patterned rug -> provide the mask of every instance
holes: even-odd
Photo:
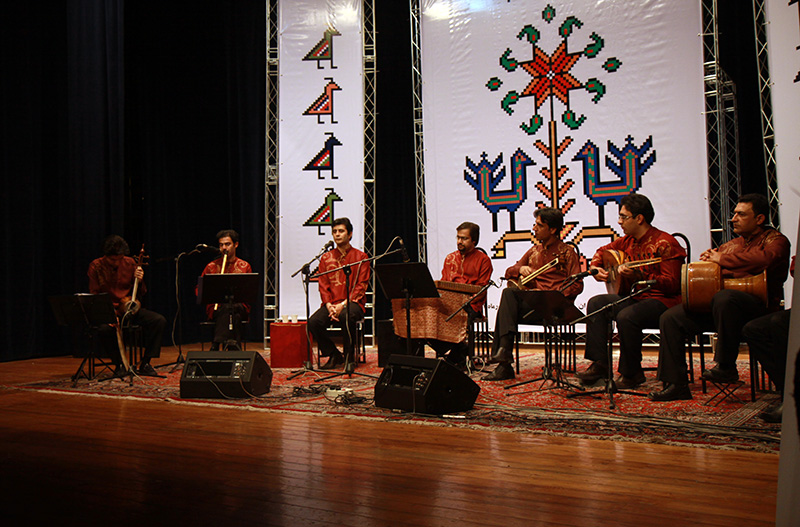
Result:
[[[514,432],[534,433],[622,441],[646,442],[712,448],[744,449],[778,453],[780,445],[780,425],[764,423],[757,415],[778,399],[778,393],[759,393],[756,401],[751,403],[748,364],[740,360],[739,371],[743,383],[734,394],[739,398],[711,399],[716,390],[709,384],[707,395],[702,393],[699,381],[691,386],[694,399],[657,404],[640,395],[621,393],[613,395],[614,408],[602,385],[588,388],[594,395],[572,396],[580,391],[555,386],[552,381],[533,382],[507,391],[503,386],[539,377],[542,371],[543,356],[541,352],[523,352],[520,358],[521,372],[515,381],[488,382],[480,380],[487,372],[474,371],[469,375],[481,388],[473,410],[453,415],[434,416],[376,407],[372,401],[377,377],[381,374],[375,350],[367,350],[367,364],[361,364],[355,372],[375,376],[347,375],[321,382],[326,373],[317,371],[304,373],[289,380],[292,369],[275,368],[270,391],[259,397],[248,398],[180,399],[180,370],[162,366],[160,373],[166,378],[134,377],[132,384],[126,379],[79,381],[75,387],[70,379],[15,385],[17,389],[41,390],[65,394],[156,399],[172,404],[211,405],[253,411],[311,413],[327,416],[395,421],[423,425],[492,428]],[[647,382],[635,391],[644,394],[659,388],[654,372],[647,372]],[[645,358],[644,367],[655,367],[656,358]],[[578,380],[568,374],[564,378],[578,385]],[[577,369],[583,370],[587,364],[581,363]],[[263,354],[269,364],[269,351]]]

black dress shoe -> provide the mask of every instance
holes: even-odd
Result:
[[[155,377],[160,376],[150,363],[144,363],[139,365],[137,372],[138,375],[143,376],[151,376]]]
[[[509,362],[513,359],[513,354],[510,348],[505,347],[501,345],[494,353],[489,360],[489,363],[498,363]]]
[[[782,415],[783,403],[781,402],[774,406],[768,408],[764,411],[759,414],[759,417],[766,422],[771,423],[782,423]]]
[[[711,381],[726,383],[736,382],[739,379],[738,372],[735,367],[731,369],[722,369],[719,365],[715,365],[713,368],[704,370],[702,374],[702,378]]]
[[[679,400],[688,400],[692,399],[692,394],[687,384],[669,384],[668,386],[659,391],[655,391],[648,394],[649,399],[656,402],[663,402]]]
[[[614,381],[617,389],[631,389],[636,387],[644,383],[647,380],[643,371],[640,371],[630,377],[620,375],[616,377]]]
[[[514,379],[515,377],[515,373],[513,368],[510,363],[506,362],[500,362],[493,372],[486,376],[481,379],[487,381],[496,381]]]
[[[608,373],[608,366],[598,361],[594,361],[584,372],[578,372],[575,376],[585,384],[593,384],[599,380],[607,377]]]
[[[323,364],[319,366],[319,370],[329,370],[334,369],[344,364],[344,358],[340,352],[335,353],[330,355],[327,361]]]

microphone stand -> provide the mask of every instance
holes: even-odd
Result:
[[[301,369],[293,371],[286,379],[290,380],[306,373],[314,371],[313,362],[311,355],[311,343],[308,325],[310,316],[309,291],[310,276],[311,274],[310,267],[312,263],[320,259],[322,255],[326,252],[328,246],[327,243],[320,252],[291,275],[293,279],[298,273],[302,273],[302,280],[305,296],[305,304],[306,322],[305,331],[307,356]]]
[[[610,317],[607,347],[607,356],[608,366],[606,379],[604,388],[597,390],[566,394],[567,397],[575,397],[593,395],[600,393],[607,394],[609,402],[609,409],[614,410],[616,406],[614,399],[614,393],[618,393],[641,396],[646,396],[647,394],[633,391],[617,389],[613,380],[613,342],[611,328],[612,330],[613,318]],[[634,283],[628,296],[623,297],[600,308],[593,312],[573,321],[574,324],[584,321],[602,312],[610,309],[651,289],[652,285],[649,284],[640,289],[636,289],[636,284]]]
[[[183,338],[182,327],[182,306],[180,290],[180,261],[182,257],[202,253],[201,248],[202,244],[198,244],[195,248],[188,252],[182,252],[174,258],[176,275],[175,282],[175,291],[177,307],[176,314],[173,320],[173,343],[178,349],[179,354],[175,362],[162,365],[165,366],[173,366],[169,373],[176,371],[181,365],[185,363],[185,359],[182,353],[182,342]],[[178,333],[178,342],[176,343],[174,339],[174,330],[177,325]]]
[[[347,319],[344,324],[347,334],[347,341],[349,342],[351,350],[345,350],[344,356],[345,360],[344,366],[342,371],[319,379],[319,382],[346,375],[351,378],[353,374],[370,378],[377,379],[377,376],[361,373],[355,371],[354,357],[355,353],[355,344],[350,333],[349,320],[350,301],[349,297],[350,293],[350,276],[352,267],[366,263],[371,266],[371,262],[375,261],[386,256],[402,251],[402,249],[397,249],[382,254],[357,261],[350,264],[345,264],[340,267],[315,274],[312,278],[315,278],[341,270],[343,270],[345,277],[345,283],[347,295],[347,303],[344,310]]]

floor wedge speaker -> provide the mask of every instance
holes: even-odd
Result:
[[[247,398],[269,392],[272,380],[272,371],[262,356],[257,351],[189,351],[187,355],[180,382],[180,397],[185,399],[200,398],[206,399],[225,398]]]
[[[402,410],[418,413],[440,415],[471,410],[480,391],[480,387],[464,373],[444,360],[404,355],[391,355],[375,386],[374,401],[377,407]]]

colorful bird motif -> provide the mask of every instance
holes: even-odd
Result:
[[[477,199],[492,213],[493,231],[497,231],[497,213],[504,209],[510,213],[510,229],[515,231],[515,212],[527,198],[526,167],[536,163],[523,151],[518,148],[511,158],[513,177],[510,190],[497,190],[497,186],[504,178],[506,174],[506,169],[503,165],[503,153],[499,154],[493,162],[488,162],[486,153],[481,153],[481,161],[476,164],[468,156],[466,160],[467,170],[464,171],[464,178],[477,192]],[[470,173],[474,174],[474,178]]]

